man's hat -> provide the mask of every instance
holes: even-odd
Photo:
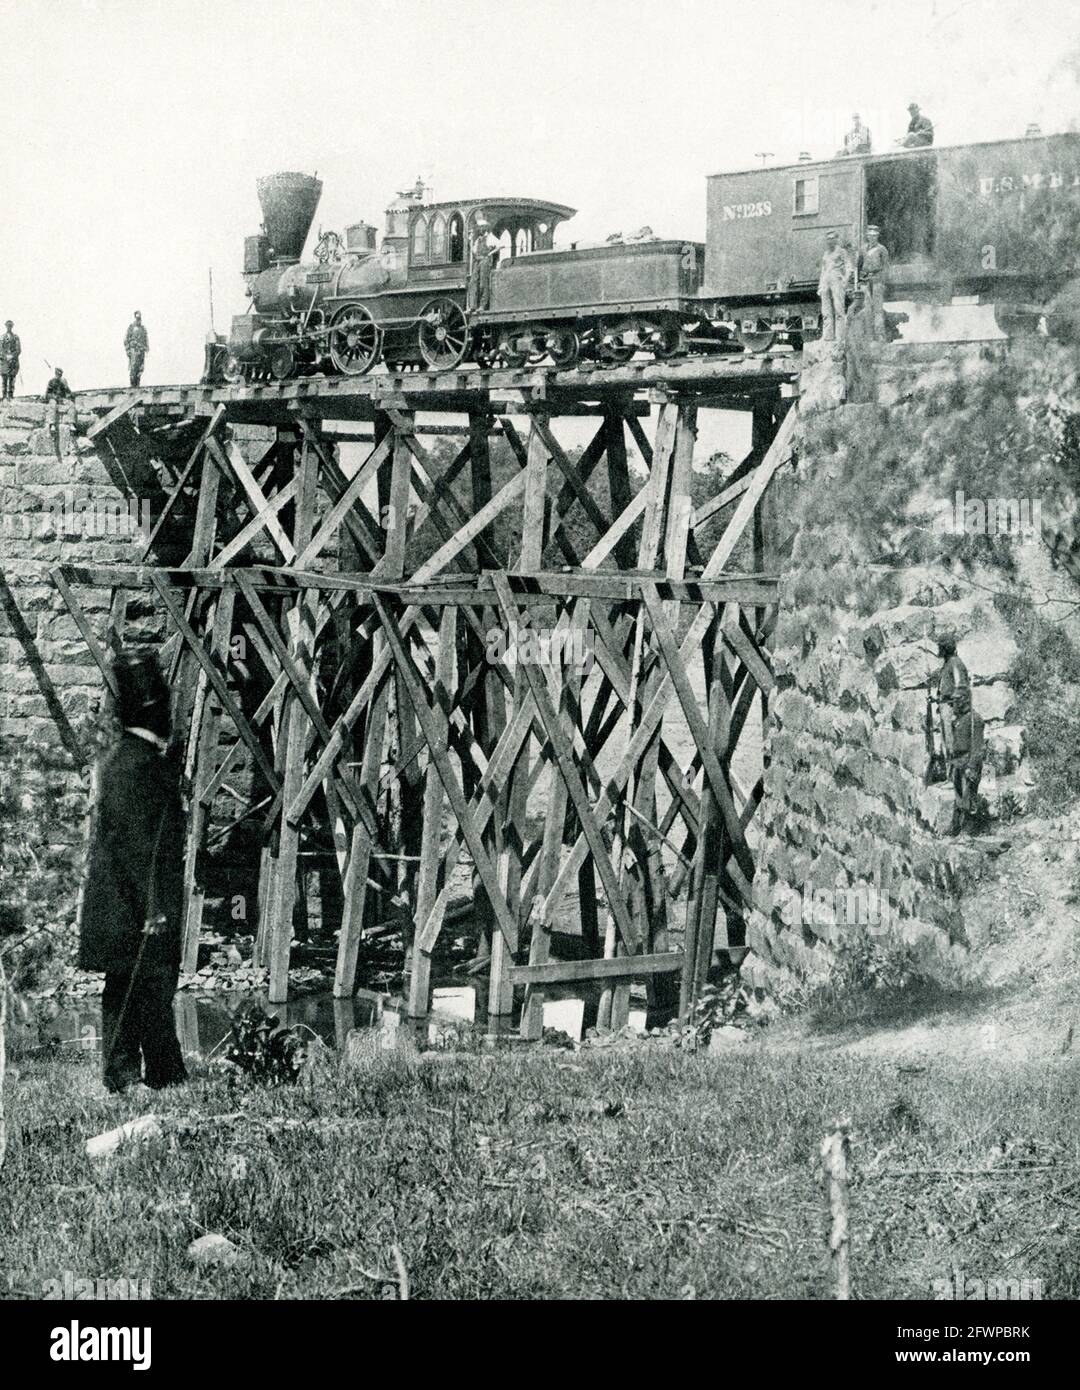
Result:
[[[866,231],[871,233],[871,231],[880,233],[880,228],[878,224],[867,224]]]
[[[909,112],[919,110],[918,104],[914,102],[910,102],[907,108]]]
[[[112,668],[117,688],[117,712],[121,723],[126,727],[137,726],[145,719],[150,711],[169,705],[170,694],[155,653],[144,649],[128,649],[119,653],[114,660]]]
[[[13,328],[13,321],[8,320],[4,322],[6,328]]]

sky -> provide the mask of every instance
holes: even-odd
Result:
[[[242,237],[260,229],[255,179],[278,169],[317,172],[325,184],[315,227],[337,229],[362,218],[381,226],[388,201],[421,174],[439,199],[506,193],[553,199],[580,209],[562,236],[588,240],[650,224],[658,234],[704,238],[705,175],[758,162],[832,153],[853,110],[861,113],[881,150],[902,134],[912,98],[934,119],[939,145],[1008,137],[1037,120],[1045,132],[1075,128],[1080,120],[1080,7],[1075,0],[660,0],[245,0],[0,0],[3,132],[0,138],[0,319],[13,318],[23,343],[21,392],[43,390],[48,362],[61,365],[77,390],[126,380],[122,338],[134,308],[141,308],[152,342],[145,383],[197,380],[210,316],[209,277],[218,331],[243,307]]]

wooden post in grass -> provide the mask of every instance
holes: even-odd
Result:
[[[830,1217],[829,1249],[835,1299],[845,1301],[850,1299],[848,1161],[850,1154],[850,1121],[836,1121],[823,1138],[820,1149],[824,1172],[826,1195]]]

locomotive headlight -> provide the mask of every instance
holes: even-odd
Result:
[[[547,233],[548,229],[548,225],[545,221],[538,224],[538,230],[542,235]]]

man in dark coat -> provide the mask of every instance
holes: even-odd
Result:
[[[900,143],[906,147],[919,147],[932,145],[934,138],[934,128],[930,119],[921,112],[917,103],[910,103],[908,108],[910,119],[906,135]]]
[[[130,386],[135,387],[140,385],[146,357],[149,349],[148,333],[142,322],[140,311],[134,311],[133,321],[125,331],[124,346],[128,360]]]
[[[5,324],[5,331],[0,340],[0,381],[2,381],[2,399],[13,399],[15,381],[19,371],[21,344],[19,337],[15,334],[13,321],[8,320]]]
[[[117,1092],[142,1079],[153,1089],[185,1080],[186,1074],[172,1011],[180,964],[183,887],[183,822],[179,768],[168,748],[170,725],[169,692],[152,653],[121,653],[114,666],[118,690],[117,710],[124,732],[99,768],[93,830],[81,904],[79,964],[82,969],[106,973],[102,1005],[104,1078],[107,1089]]]

